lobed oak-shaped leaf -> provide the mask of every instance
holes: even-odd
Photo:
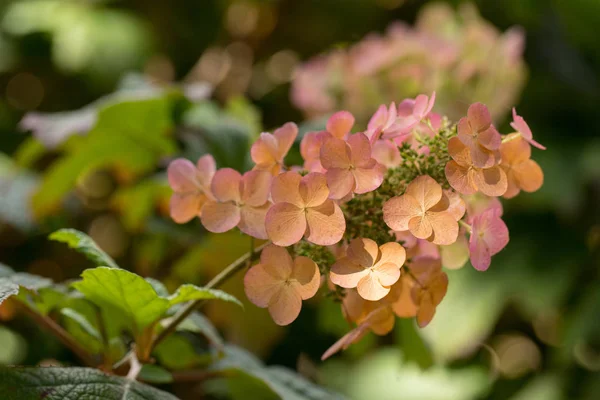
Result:
[[[120,377],[107,375],[96,369],[82,368],[10,368],[2,367],[0,371],[0,392],[4,400],[42,399],[47,400],[77,400],[81,399],[94,400],[178,400],[173,395],[135,381]]]
[[[49,239],[67,244],[71,248],[81,253],[98,266],[106,266],[114,268],[120,268],[113,259],[101,249],[97,245],[89,236],[84,233],[74,229],[60,229],[49,235]]]
[[[118,310],[128,318],[130,328],[134,334],[139,333],[146,327],[164,316],[173,305],[197,299],[218,299],[242,304],[234,297],[218,290],[201,288],[193,285],[182,285],[176,293],[168,297],[159,295],[152,284],[137,274],[119,268],[99,267],[86,270],[82,273],[82,280],[72,285],[90,300],[99,306]]]

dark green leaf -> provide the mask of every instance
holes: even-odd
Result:
[[[65,243],[71,248],[85,255],[89,259],[99,266],[106,266],[114,268],[120,268],[113,259],[101,249],[97,245],[89,236],[84,233],[74,229],[62,229],[57,231],[56,231],[49,235],[49,239]]]
[[[212,344],[220,348],[224,346],[223,340],[214,326],[209,319],[202,314],[198,312],[194,312],[178,326],[178,330],[184,331],[188,331],[197,333],[201,334],[207,338]]]
[[[408,362],[415,362],[423,369],[427,369],[433,365],[433,358],[430,351],[425,344],[416,329],[415,323],[413,319],[400,318],[396,322],[404,358]]]
[[[193,300],[210,299],[216,299],[235,303],[243,307],[242,303],[238,299],[220,290],[199,287],[190,284],[186,284],[179,287],[176,293],[175,293],[169,297],[170,304],[173,305]]]
[[[173,377],[171,373],[165,369],[157,365],[145,364],[142,368],[138,376],[139,379],[146,382],[157,384],[161,384],[170,383],[173,381]]]
[[[2,367],[0,371],[0,392],[3,400],[32,400],[36,399],[55,400],[178,400],[175,396],[146,385],[120,377],[112,376],[103,373],[98,370],[85,368],[10,368]]]
[[[71,308],[64,308],[59,312],[64,316],[70,319],[80,326],[79,327],[89,335],[98,340],[101,340],[101,336],[97,330],[86,318],[86,317],[75,310]]]

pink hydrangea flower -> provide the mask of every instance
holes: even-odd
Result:
[[[399,165],[402,159],[397,145],[393,142],[389,140],[377,140],[372,147],[371,153],[373,158],[379,163],[383,165],[388,168],[393,168]]]
[[[298,129],[295,123],[289,122],[275,130],[273,134],[263,132],[251,148],[251,158],[256,164],[255,169],[266,170],[270,172],[274,175],[278,174],[284,166],[284,159],[291,147],[298,133]]]
[[[399,131],[391,133],[391,134],[387,132],[383,134],[383,138],[390,138],[401,133],[408,133],[424,119],[429,115],[435,103],[436,94],[434,91],[430,97],[423,94],[418,95],[415,99],[405,99],[399,104],[397,112],[398,118],[396,124]]]
[[[346,111],[339,111],[330,116],[326,124],[326,131],[332,135],[337,138],[342,139],[346,138],[349,134],[355,122],[355,118],[350,112]]]
[[[487,168],[493,166],[496,162],[494,151],[500,149],[501,137],[499,133],[493,125],[490,113],[487,107],[481,103],[474,103],[469,108],[467,112],[467,117],[462,117],[458,124],[458,137],[463,144],[469,148],[473,165],[478,168]]]
[[[167,172],[169,184],[174,192],[170,200],[170,214],[172,219],[178,223],[185,223],[197,216],[200,216],[203,205],[209,200],[213,199],[210,187],[216,168],[215,159],[210,155],[205,155],[199,159],[195,165],[188,160],[180,158],[170,162]]]
[[[371,145],[367,137],[362,132],[350,136],[347,141],[331,137],[325,140],[320,152],[321,165],[326,169],[327,182],[330,192],[330,197],[334,199],[340,199],[353,192],[359,194],[370,192],[380,186],[383,181],[385,167],[371,157]]]
[[[501,251],[509,243],[509,234],[507,226],[500,217],[496,209],[490,209],[473,218],[472,226],[472,230],[469,242],[470,261],[476,270],[484,271],[489,268],[491,261],[491,257]]]
[[[217,233],[225,232],[237,226],[243,232],[251,236],[261,239],[267,239],[265,227],[265,217],[270,204],[268,200],[271,178],[270,172],[257,170],[246,172],[243,176],[238,172],[230,168],[224,168],[215,173],[211,187],[216,201],[207,201],[202,210],[201,221],[207,230]]]
[[[546,147],[535,141],[532,137],[532,132],[526,121],[521,116],[517,115],[515,108],[513,106],[512,112],[513,118],[513,122],[510,123],[511,127],[521,134],[521,135],[528,143],[537,148],[542,150],[546,150]]]
[[[272,242],[279,246],[288,246],[298,242],[305,236],[308,241],[320,245],[331,245],[340,242],[346,227],[343,213],[338,205],[329,198],[329,191],[325,175],[318,173],[310,173],[303,177],[295,172],[286,172],[276,177],[273,181],[271,189],[271,196],[275,204],[268,211],[265,223],[267,233]]]
[[[397,125],[397,109],[395,104],[393,101],[388,108],[382,104],[368,122],[367,130],[365,132],[366,136],[373,142],[379,139],[381,135],[386,135],[386,137],[393,137],[400,133],[400,129]]]

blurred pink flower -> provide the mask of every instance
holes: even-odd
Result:
[[[483,272],[489,268],[491,261],[491,257],[501,251],[509,243],[509,234],[507,226],[500,217],[496,209],[491,209],[473,218],[471,234],[469,244],[470,260],[475,269]]]
[[[174,192],[170,200],[170,214],[172,219],[178,223],[185,223],[197,216],[200,216],[202,208],[206,201],[213,199],[210,187],[212,180],[216,170],[216,165],[214,159],[211,155],[205,155],[199,159],[196,165],[188,160],[180,158],[170,162],[167,172],[169,184]]]

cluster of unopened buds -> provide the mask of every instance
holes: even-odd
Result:
[[[507,245],[510,233],[502,219],[502,207],[498,197],[512,198],[521,191],[533,192],[543,184],[543,172],[531,157],[531,147],[545,148],[533,140],[528,124],[513,110],[512,133],[503,136],[494,128],[488,108],[480,103],[471,104],[465,117],[455,124],[433,112],[435,96],[422,95],[377,109],[363,132],[351,133],[355,121],[351,113],[342,110],[329,117],[325,131],[305,133],[300,143],[304,166],[287,166],[284,158],[298,137],[298,129],[294,123],[287,123],[272,133],[262,133],[250,150],[255,167],[244,174],[229,168],[217,169],[213,157],[205,154],[196,164],[184,159],[173,160],[168,169],[168,178],[174,193],[171,200],[171,216],[177,223],[184,223],[198,216],[207,231],[219,233],[237,228],[247,235],[270,242],[262,251],[259,262],[247,271],[244,281],[247,297],[259,307],[267,308],[276,324],[289,325],[299,315],[303,301],[315,296],[321,286],[340,304],[344,317],[357,326],[323,354],[325,358],[357,341],[368,331],[383,335],[391,331],[397,318],[415,318],[422,328],[431,321],[447,290],[448,277],[443,268],[458,269],[469,261],[480,272],[489,268],[492,257]]]

